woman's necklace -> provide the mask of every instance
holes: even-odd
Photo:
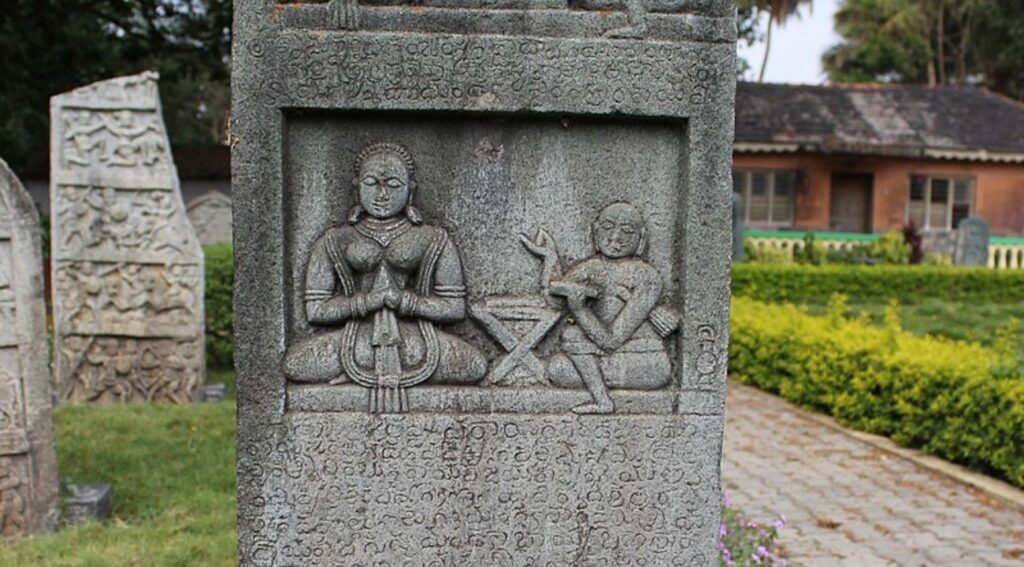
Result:
[[[406,232],[411,228],[412,224],[406,217],[395,217],[383,220],[370,217],[362,220],[355,226],[356,230],[362,235],[372,239],[382,246],[387,248],[392,241]]]

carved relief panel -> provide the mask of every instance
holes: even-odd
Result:
[[[397,2],[336,1],[244,7],[237,12],[233,160],[239,422],[237,461],[241,563],[247,565],[407,564],[412,566],[483,565],[715,565],[728,315],[730,131],[735,27],[727,0],[659,3],[429,2],[412,10]]]
[[[48,361],[41,250],[35,205],[20,183],[4,162],[0,159],[0,539],[55,529],[58,517],[58,485],[51,412],[50,375]]]
[[[55,216],[52,234],[56,368],[61,396],[72,402],[139,401],[187,402],[193,398],[204,380],[202,251],[185,213],[168,140],[161,117],[156,74],[146,73],[90,85],[54,98],[51,143],[51,201]],[[193,361],[186,364],[169,344],[180,346]]]

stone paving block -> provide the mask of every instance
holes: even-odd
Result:
[[[791,565],[834,567],[842,565],[919,567],[952,566],[959,567],[1024,565],[1024,560],[1002,555],[1007,551],[1024,546],[1024,512],[1008,507],[942,475],[922,469],[912,462],[883,452],[808,417],[806,413],[774,397],[746,387],[731,385],[727,403],[726,436],[722,467],[724,483],[736,503],[757,521],[769,521],[783,511],[789,521],[778,540]],[[779,494],[776,499],[764,499],[765,494]],[[749,462],[758,462],[758,468],[747,468]]]

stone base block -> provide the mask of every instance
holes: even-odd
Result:
[[[224,400],[226,392],[225,389],[225,384],[221,383],[216,384],[208,384],[203,386],[200,391],[200,403],[211,403],[220,402]]]
[[[79,485],[72,485],[70,489],[71,493],[65,500],[65,510],[67,523],[75,525],[98,520],[103,521],[109,519],[112,513],[113,505],[113,495],[112,486],[108,484],[83,484]]]

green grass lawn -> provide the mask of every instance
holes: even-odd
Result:
[[[900,315],[903,329],[918,335],[937,335],[957,340],[978,342],[985,345],[991,345],[997,330],[1007,325],[1012,317],[1024,321],[1024,304],[966,303],[951,302],[929,298],[918,303],[900,306]],[[883,302],[875,303],[850,304],[852,313],[866,312],[874,323],[881,324],[887,304]],[[823,314],[827,308],[824,304],[810,304],[807,309],[813,314]]]
[[[0,549],[0,566],[224,566],[237,564],[236,539],[234,455],[235,406],[233,372],[210,372],[208,383],[226,382],[229,398],[228,402],[181,407],[136,405],[101,407],[61,406],[54,412],[61,482],[110,483],[114,488],[115,510],[113,519],[107,524],[94,523],[74,528],[66,527],[56,534],[24,539]]]

